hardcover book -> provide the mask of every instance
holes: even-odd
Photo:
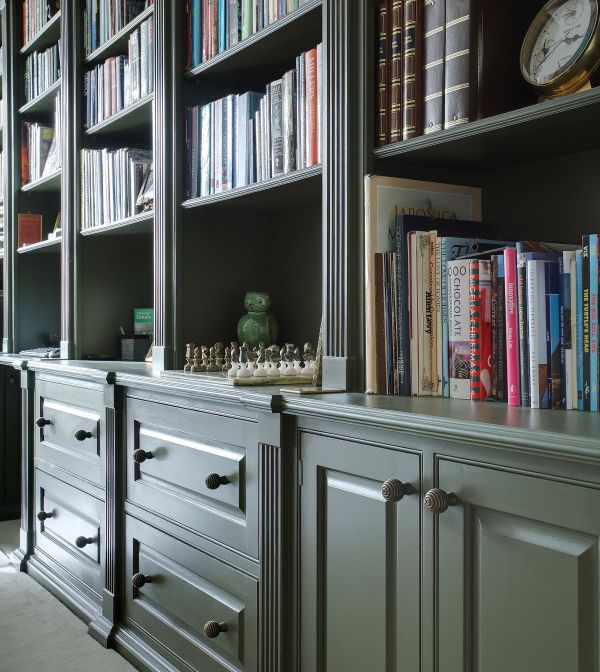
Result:
[[[18,248],[41,242],[42,238],[42,214],[29,214],[19,213],[17,217],[18,237]]]

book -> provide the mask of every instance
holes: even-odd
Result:
[[[403,16],[404,0],[392,0],[391,5],[390,33],[391,69],[389,99],[390,103],[389,118],[389,141],[393,143],[402,140],[403,136],[403,66],[403,44],[402,40],[403,34]]]
[[[587,411],[591,411],[591,328],[590,313],[591,309],[590,294],[590,251],[589,234],[582,237],[582,315],[583,357],[582,361],[583,381],[583,410]]]
[[[598,412],[598,377],[599,373],[598,360],[598,234],[589,234],[589,267],[590,279],[589,283],[590,291],[589,297],[590,309],[590,314],[589,318],[590,324],[590,410],[593,412]]]
[[[470,349],[470,319],[469,296],[469,261],[462,259],[448,261],[448,298],[447,302],[449,307],[448,334],[448,394],[449,398],[467,399],[471,398],[470,381],[471,372]]]
[[[403,58],[403,140],[407,140],[421,134],[423,121],[422,114],[422,82],[423,78],[422,65],[422,51],[423,27],[422,23],[423,7],[421,0],[404,0],[403,17],[403,32],[402,36]]]
[[[405,215],[428,216],[438,220],[444,220],[449,227],[453,220],[479,220],[481,216],[481,191],[475,188],[370,175],[365,178],[365,337],[366,341],[365,384],[367,392],[374,392],[376,383],[375,370],[377,354],[373,337],[374,313],[373,262],[375,252],[393,251],[396,247],[396,217]],[[404,370],[407,375],[410,370],[409,347],[406,343],[408,328],[403,322],[408,312],[408,297],[399,285],[398,334],[404,345],[400,345],[399,362],[405,361],[408,365]],[[408,271],[403,264],[402,259],[398,259],[398,272],[403,279],[403,288],[408,287]],[[407,390],[411,376],[405,375],[403,389]],[[432,225],[428,229],[439,228]]]
[[[476,23],[474,13],[474,0],[454,0],[447,3],[446,9],[444,75],[444,126],[445,130],[472,120],[473,116],[472,110],[475,97],[470,91],[475,84],[472,78],[473,61],[477,58],[476,41]]]
[[[576,401],[576,408],[579,410],[584,410],[583,371],[583,254],[582,250],[577,250],[575,267],[576,269],[576,365],[576,386],[577,390]]]
[[[570,382],[569,389],[567,393],[569,401],[567,408],[572,409],[577,409],[577,363],[578,351],[577,328],[577,290],[576,251],[563,251],[563,267],[568,270],[568,274],[565,272],[569,285],[570,297],[569,306],[570,310],[567,310],[567,300],[563,298],[565,309],[565,322],[568,318],[568,328],[570,331],[570,345],[571,347],[570,358],[568,358],[568,352],[569,340],[568,335],[566,341],[566,371],[567,378]]]
[[[388,27],[389,20],[388,11],[388,0],[378,0],[376,8],[376,18],[378,27],[376,68],[377,106],[376,143],[379,147],[389,142],[390,135],[389,130],[389,100],[388,51],[389,32]]]
[[[517,286],[516,248],[508,247],[504,252],[505,287],[506,343],[507,393],[508,404],[512,406],[519,406],[521,401],[519,386],[519,356]]]
[[[546,337],[545,275],[545,260],[531,259],[526,262],[527,299],[529,356],[529,380],[531,399],[531,408],[549,408],[548,381],[548,367]]]
[[[561,368],[560,343],[560,312],[559,265],[558,261],[547,261],[544,266],[545,278],[546,346],[548,373],[547,391],[549,408],[560,409],[562,405],[561,381],[562,377]]]
[[[471,396],[472,400],[484,401],[491,396],[491,356],[492,344],[491,321],[491,264],[489,260],[479,260],[470,260],[469,269],[469,308],[470,330]]]
[[[424,103],[423,107],[424,119],[423,125],[425,134],[442,130],[444,119],[444,68],[445,44],[446,0],[425,0],[423,13],[424,31],[423,49],[424,57],[424,73],[423,77],[424,95]]]
[[[42,214],[34,214],[18,213],[17,218],[17,246],[20,248],[37,243],[42,241]]]
[[[497,323],[496,327],[497,331],[498,349],[494,362],[497,378],[495,397],[500,401],[506,401],[508,394],[506,360],[506,332],[505,327],[506,321],[505,298],[505,275],[504,258],[503,254],[496,255],[497,273]]]

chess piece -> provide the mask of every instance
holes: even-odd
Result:
[[[313,346],[309,341],[304,344],[304,350],[303,354],[304,362],[304,367],[302,371],[302,377],[311,378],[313,377],[315,371],[316,361]]]
[[[246,367],[249,371],[252,376],[255,368],[255,364],[257,357],[256,351],[251,346],[248,341],[244,341],[243,345],[247,348],[247,353],[248,359]]]
[[[245,342],[240,348],[240,364],[239,368],[237,372],[237,378],[244,378],[251,377],[252,375],[251,369],[248,368],[249,359],[248,358],[248,347]]]
[[[297,376],[301,376],[302,372],[301,366],[302,358],[301,349],[297,346],[294,350],[294,358],[293,362],[294,374]]]
[[[231,351],[229,347],[226,347],[224,351],[224,363],[222,367],[222,371],[227,374],[230,369],[231,369]]]
[[[193,353],[193,363],[190,369],[190,373],[196,373],[200,372],[202,364],[201,359],[201,351],[199,347],[195,347]]]
[[[220,371],[220,367],[217,366],[216,351],[214,346],[209,349],[209,362],[206,368],[207,372],[214,373]]]
[[[282,354],[282,366],[285,360],[285,367],[282,372],[282,375],[287,376],[292,376],[296,375],[294,367],[294,348],[293,344],[286,343],[281,352]]]
[[[191,367],[192,367],[194,351],[196,346],[193,342],[186,344],[186,363],[184,367],[184,372],[191,372]]]
[[[201,346],[202,358],[202,364],[200,370],[202,372],[206,372],[208,364],[209,364],[209,350],[207,346],[203,345]]]
[[[252,292],[250,291],[245,294],[244,305],[248,313],[241,317],[238,323],[237,333],[241,341],[247,341],[253,347],[257,346],[261,341],[270,342],[276,341],[278,333],[278,328],[277,321],[274,316],[268,313],[271,303],[269,294],[264,292]]]
[[[256,367],[253,372],[254,377],[267,377],[268,373],[266,367],[266,353],[264,343],[261,342],[258,349],[256,363]]]
[[[271,348],[267,348],[265,352],[265,369],[267,373],[267,376],[272,377],[279,377],[279,371],[276,364],[273,360],[273,356]]]
[[[231,342],[231,367],[228,371],[228,378],[236,378],[240,366],[239,361],[239,353],[238,346],[237,342]]]

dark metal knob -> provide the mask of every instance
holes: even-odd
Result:
[[[143,587],[147,583],[151,583],[153,578],[149,575],[144,575],[141,573],[135,573],[132,578],[132,584],[135,588],[139,588]]]
[[[39,417],[36,421],[36,425],[40,428],[42,428],[48,425],[51,425],[52,423],[51,421],[45,418],[41,417]]]
[[[52,512],[50,512],[40,511],[37,515],[38,520],[42,522],[49,518],[53,516]]]
[[[79,549],[83,548],[87,545],[93,543],[93,538],[87,538],[83,536],[78,536],[75,542],[75,544]]]
[[[408,483],[405,484],[396,479],[388,479],[383,484],[381,490],[383,498],[387,501],[394,502],[398,502],[406,495],[412,494],[414,491],[413,487]]]
[[[209,638],[214,638],[218,637],[220,633],[227,631],[226,623],[211,620],[206,623],[203,628],[205,635]]]
[[[435,488],[437,489],[432,489],[427,492],[424,499],[425,506],[433,513],[439,514],[444,512],[451,506],[455,506],[458,500],[454,493],[447,493],[443,490]]]
[[[74,437],[75,435],[75,439],[79,441],[83,441],[88,438],[92,438],[92,433],[81,429],[76,431]]]
[[[147,459],[151,459],[154,457],[153,454],[142,449],[136,449],[133,453],[133,460],[137,463],[143,463]]]
[[[212,473],[207,475],[205,479],[205,484],[208,489],[212,490],[216,490],[222,485],[228,484],[229,480],[225,476],[221,476],[216,473]]]

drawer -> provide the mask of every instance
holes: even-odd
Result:
[[[257,619],[258,581],[207,554],[144,523],[131,516],[126,516],[126,548],[124,606],[126,620],[134,623],[164,644],[194,670],[209,672],[238,669],[254,672],[257,668]],[[225,630],[210,638],[205,632],[205,624],[224,624]]]
[[[61,481],[36,468],[35,477],[35,554],[44,562],[56,565],[60,572],[76,583],[81,582],[99,596],[102,589],[101,559],[104,552],[103,527],[104,511],[104,502]]]
[[[257,423],[250,421],[129,398],[127,402],[127,499],[209,538],[256,558],[258,550],[258,524]]]
[[[104,412],[104,397],[102,389],[43,381],[36,381],[36,421],[42,419],[47,422],[43,427],[34,426],[36,457],[49,462],[69,472],[104,488],[103,450]]]

